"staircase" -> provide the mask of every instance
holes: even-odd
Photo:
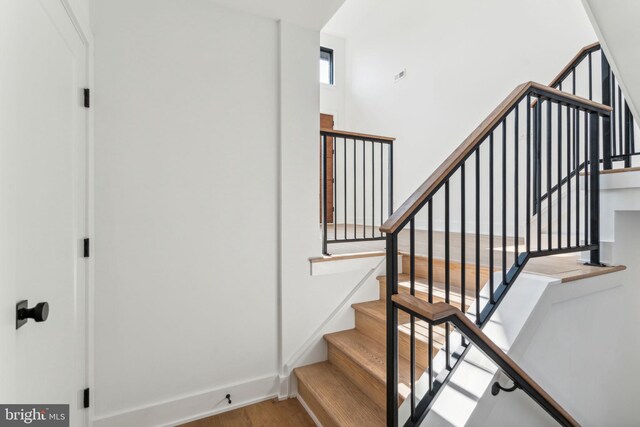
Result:
[[[328,351],[328,361],[295,369],[294,373],[298,381],[298,393],[324,426],[386,426],[386,335],[386,276],[379,276],[380,296],[378,300],[354,304],[355,328],[325,335]],[[445,331],[443,326],[431,326],[433,339],[430,346],[429,325],[424,321],[415,322],[416,374],[426,372],[430,361],[445,344]],[[400,344],[399,375],[399,405],[410,393],[411,375],[410,359],[411,353],[411,336],[410,315],[401,313],[398,330]],[[415,295],[429,301],[428,266],[428,257],[418,256],[416,260]],[[461,277],[459,273],[451,280],[449,298],[451,304],[461,309]],[[445,282],[433,282],[432,301],[445,302]],[[401,273],[398,285],[401,293],[410,293],[410,276]],[[434,260],[435,277],[445,278],[445,264],[440,260]],[[402,263],[409,269],[410,255],[402,254]],[[482,267],[483,284],[488,280],[489,270]],[[461,263],[452,262],[451,266],[455,271],[461,272]],[[475,292],[474,288],[466,290]]]
[[[603,53],[600,58],[602,103],[593,101],[593,62],[600,45],[584,47],[549,86],[531,82],[518,86],[380,228],[386,235],[387,275],[379,277],[380,299],[353,305],[356,328],[326,335],[328,361],[294,369],[299,395],[323,426],[420,425],[472,345],[492,360],[513,382],[562,425],[574,426],[579,424],[481,331],[531,259],[553,255],[584,252],[593,266],[600,266],[599,211],[600,164],[607,170],[620,160],[628,167],[635,152],[633,120]],[[421,251],[416,251],[417,232],[427,235]],[[399,238],[408,238],[409,251],[399,250]],[[578,76],[578,66],[588,62],[588,75]],[[426,230],[417,227],[417,218],[427,218]],[[443,225],[445,232],[433,230],[434,220]],[[400,406],[407,407],[407,418],[400,419]],[[433,236],[440,233],[444,237],[434,245]],[[575,94],[585,87],[585,94]]]

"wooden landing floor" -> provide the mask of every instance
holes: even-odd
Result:
[[[561,279],[567,282],[623,270],[624,266],[597,267],[587,266],[580,262],[578,253],[571,253],[531,259],[525,268],[525,272]],[[364,257],[368,253],[384,251],[386,241],[371,241],[369,242],[354,242],[338,243],[329,245],[329,252],[337,258],[348,258],[350,254],[359,254]],[[452,261],[457,261],[461,259],[462,237],[460,233],[450,232],[450,256]],[[445,254],[444,233],[440,231],[433,231],[433,251],[434,257],[443,259]],[[423,230],[415,230],[415,247],[417,255],[426,255],[428,247],[427,242],[427,232]],[[483,266],[489,265],[490,251],[489,236],[480,234],[480,261]],[[465,259],[468,264],[475,264],[475,235],[467,234],[465,240]],[[501,251],[503,246],[501,236],[494,236],[494,268],[500,271],[502,267]],[[504,242],[508,250],[506,265],[511,267],[515,254],[515,238],[507,237]],[[409,234],[407,230],[403,230],[398,237],[398,247],[400,252],[409,253]],[[364,232],[368,236],[375,232],[374,228],[358,226],[356,231],[360,237]],[[339,224],[336,234],[339,238],[344,236],[344,227]],[[519,252],[524,251],[525,245],[523,238],[518,238]],[[354,226],[348,224],[346,232],[349,237],[354,230]],[[542,237],[543,249],[546,249],[547,235],[543,233]],[[329,236],[333,237],[334,229],[328,226]],[[556,242],[558,238],[554,236],[552,241]]]
[[[274,399],[251,405],[217,415],[195,421],[182,425],[182,427],[315,427],[315,424],[297,399],[291,399],[280,401]]]

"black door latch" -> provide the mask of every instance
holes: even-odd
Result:
[[[16,306],[16,329],[18,329],[25,324],[29,318],[33,319],[37,322],[42,322],[47,320],[49,312],[49,306],[48,302],[42,302],[38,303],[35,307],[28,308],[28,300],[23,300],[18,302]]]

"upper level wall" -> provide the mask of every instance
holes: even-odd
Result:
[[[518,84],[531,80],[547,83],[559,72],[580,48],[595,41],[596,37],[581,4],[577,1],[547,0],[532,2],[516,2],[507,0],[446,2],[431,0],[406,0],[391,2],[380,0],[348,0],[322,31],[346,38],[346,122],[340,125],[347,129],[397,137],[395,148],[395,207],[401,204],[435,169]],[[395,83],[394,76],[406,68],[406,77]]]
[[[336,129],[345,129],[347,121],[345,109],[346,73],[346,59],[345,54],[346,42],[343,38],[324,33],[320,34],[320,43],[322,47],[326,47],[333,50],[334,60],[334,84],[331,85],[322,83],[320,85],[320,112],[324,114],[329,114],[333,116]]]

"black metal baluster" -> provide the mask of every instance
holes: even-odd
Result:
[[[538,138],[540,127],[538,117],[538,112],[541,107],[542,100],[539,96],[534,102],[532,118],[533,124],[532,133],[533,131],[532,152],[532,164],[533,168],[532,173],[533,197],[532,201],[533,215],[537,215],[537,221],[539,224],[539,215],[538,198],[539,194],[538,187],[539,162],[538,147]],[[538,237],[538,243],[540,240]]]
[[[552,107],[553,103],[550,99],[547,103],[547,112],[546,119],[547,123],[546,127],[547,149],[546,147],[547,166],[546,173],[547,195],[547,234],[548,250],[552,250],[552,233],[553,229],[552,224],[552,199],[551,195],[552,181]]]
[[[411,420],[415,420],[415,386],[416,374],[415,370],[416,360],[415,319],[414,315],[410,315],[410,326],[411,330],[410,343],[410,376],[411,398]],[[410,219],[410,294],[415,297],[415,218]]]
[[[475,196],[476,198],[475,203],[476,207],[475,214],[475,264],[476,268],[475,275],[475,295],[476,317],[476,324],[480,324],[481,319],[480,318],[480,212],[481,208],[480,203],[480,148],[478,147],[475,153]]]
[[[603,116],[603,169],[608,170],[612,169],[612,159],[613,141],[611,131],[612,124],[610,116]],[[602,104],[609,106],[611,106],[611,71],[609,63],[604,54],[604,50],[601,53],[601,72]]]
[[[371,208],[372,215],[371,226],[372,224],[371,237],[375,237],[375,230],[376,226],[375,219],[375,143],[373,140],[371,143],[371,176],[372,180],[371,183],[372,205],[372,210]]]
[[[570,119],[571,117],[571,107],[567,104],[567,115],[566,119],[567,125],[567,143],[566,150],[567,148],[566,159],[568,176],[567,177],[567,247],[571,247],[571,178],[573,173],[577,173],[577,170],[572,170],[571,165],[571,158],[572,160],[571,151],[572,140],[571,136],[572,124]],[[572,137],[575,138],[575,132]]]
[[[618,84],[618,105],[614,112],[617,116],[618,127],[619,143],[620,149],[619,154],[623,155],[626,154],[624,150],[623,131],[623,122],[622,111],[623,113],[622,104],[622,95],[621,88]]]
[[[531,251],[531,174],[531,98],[530,94],[527,94],[526,109],[526,153],[526,225],[526,250],[529,254]]]
[[[433,198],[428,203],[428,257],[427,261],[428,265],[428,302],[432,304],[433,302]],[[429,393],[433,392],[433,327],[431,323],[429,323],[428,351],[429,371]]]
[[[354,217],[353,234],[355,240],[357,237],[357,145],[355,137],[353,143],[353,175],[354,177],[353,186],[354,193],[353,202]]]
[[[611,119],[612,137],[613,145],[612,154],[615,156],[619,155],[617,134],[616,129],[617,128],[615,111],[610,115]],[[616,93],[615,89],[616,85],[616,80],[615,75],[611,72],[611,106],[615,108],[616,104]]]
[[[572,70],[572,94],[575,95],[576,93],[576,71],[575,66]]]
[[[445,261],[445,303],[450,304],[450,203],[449,205],[450,195],[449,183],[448,179],[445,183]],[[450,360],[450,338],[448,325],[445,324],[446,365],[447,369],[451,369]]]
[[[541,193],[542,181],[542,103],[544,102],[543,98],[538,97],[538,102],[534,109],[535,117],[534,127],[535,129],[534,147],[535,151],[534,166],[535,182],[535,202],[537,218],[536,224],[537,226],[537,250],[541,252],[542,236],[541,230],[542,218],[542,214],[541,210],[542,206],[542,195]]]
[[[588,99],[591,100],[593,99],[592,93],[593,94],[592,73],[592,54],[591,51],[588,55]]]
[[[380,145],[380,221],[382,225],[384,222],[384,217],[383,213],[384,205],[384,145],[382,142]],[[384,234],[380,231],[380,237]]]
[[[575,202],[576,210],[576,246],[580,246],[580,174],[580,170],[581,166],[580,161],[580,116],[579,111],[576,107],[574,110],[574,127],[576,136],[575,138],[574,153],[576,172],[576,204]],[[586,170],[586,162],[585,164],[585,172]]]
[[[327,239],[328,239],[327,232],[327,160],[326,156],[327,144],[327,139],[326,135],[322,135],[322,146],[321,150],[322,162],[322,212],[323,234],[323,254],[328,256]]]
[[[466,306],[465,302],[466,296],[466,252],[465,254],[466,248],[465,211],[466,207],[465,194],[465,163],[461,163],[461,173],[461,214],[460,227],[461,249],[460,257],[461,271],[461,310],[464,314],[466,311]],[[463,336],[461,336],[461,345],[465,345],[465,341]]]
[[[514,135],[515,142],[514,149],[514,263],[519,266],[519,191],[519,113],[520,103],[517,103],[515,110]]]
[[[557,105],[557,200],[557,243],[558,249],[562,248],[562,146],[563,148],[562,139],[562,107],[559,102]],[[548,198],[551,198],[550,193]]]
[[[501,223],[502,229],[502,283],[507,285],[507,278],[506,259],[507,253],[506,230],[507,213],[506,206],[507,192],[506,187],[507,183],[506,172],[507,167],[506,156],[507,146],[506,142],[507,136],[507,123],[505,118],[502,122],[502,172],[502,190],[501,201],[502,207],[501,211],[502,215]]]
[[[631,154],[635,153],[635,135],[634,137],[635,127],[634,120],[633,116],[629,110],[630,121],[629,124],[629,145],[630,149],[629,153]]]
[[[590,194],[589,196],[590,166],[589,162],[595,162],[597,168],[599,168],[599,159],[589,158],[590,154],[592,153],[590,147],[590,139],[596,141],[598,136],[594,138],[589,132],[589,127],[590,115],[585,109],[584,124],[584,147],[585,167],[584,190],[584,244],[589,245],[588,233],[589,235],[589,215],[590,207],[589,202]],[[596,114],[595,127],[597,131],[598,123]]]
[[[590,265],[600,265],[599,234],[599,189],[599,145],[598,141],[599,135],[599,118],[597,113],[592,112],[589,117],[590,125],[590,131],[589,136],[584,138],[589,140],[589,156],[591,160],[591,165],[589,175],[589,181],[591,181],[591,206],[590,204],[591,218],[590,223],[585,223],[585,244],[589,244],[588,233],[586,229],[590,228],[591,239],[590,243],[593,245],[598,245],[598,248],[591,251],[590,256]],[[588,215],[585,215],[585,222],[588,218]],[[585,189],[587,189],[587,183],[585,183]],[[585,121],[588,119],[585,116]]]
[[[336,154],[337,138],[333,136],[332,152],[332,156],[333,162],[332,166],[333,178],[333,200],[334,202],[332,206],[333,212],[332,211],[333,216],[334,236],[334,241],[338,240],[337,239],[337,164],[336,160],[337,158]]]
[[[347,204],[347,140],[348,139],[344,138],[344,148],[343,146],[344,156],[343,164],[344,172],[344,184],[343,182],[344,188],[344,239],[347,239],[348,218],[347,209],[348,209]]]
[[[363,162],[362,171],[363,177],[362,181],[362,185],[363,215],[363,238],[366,238],[366,203],[367,205],[366,198],[366,141],[362,139],[362,158]]]
[[[631,155],[633,152],[631,148],[631,138],[633,131],[633,123],[629,107],[627,102],[625,99],[624,108],[625,132],[625,141],[624,148],[625,160],[624,158],[625,163],[624,167],[627,168],[631,167]]]
[[[389,142],[388,147],[389,145],[388,167],[389,173],[388,171],[389,176],[388,181],[388,213],[390,218],[393,212],[393,144]]]

